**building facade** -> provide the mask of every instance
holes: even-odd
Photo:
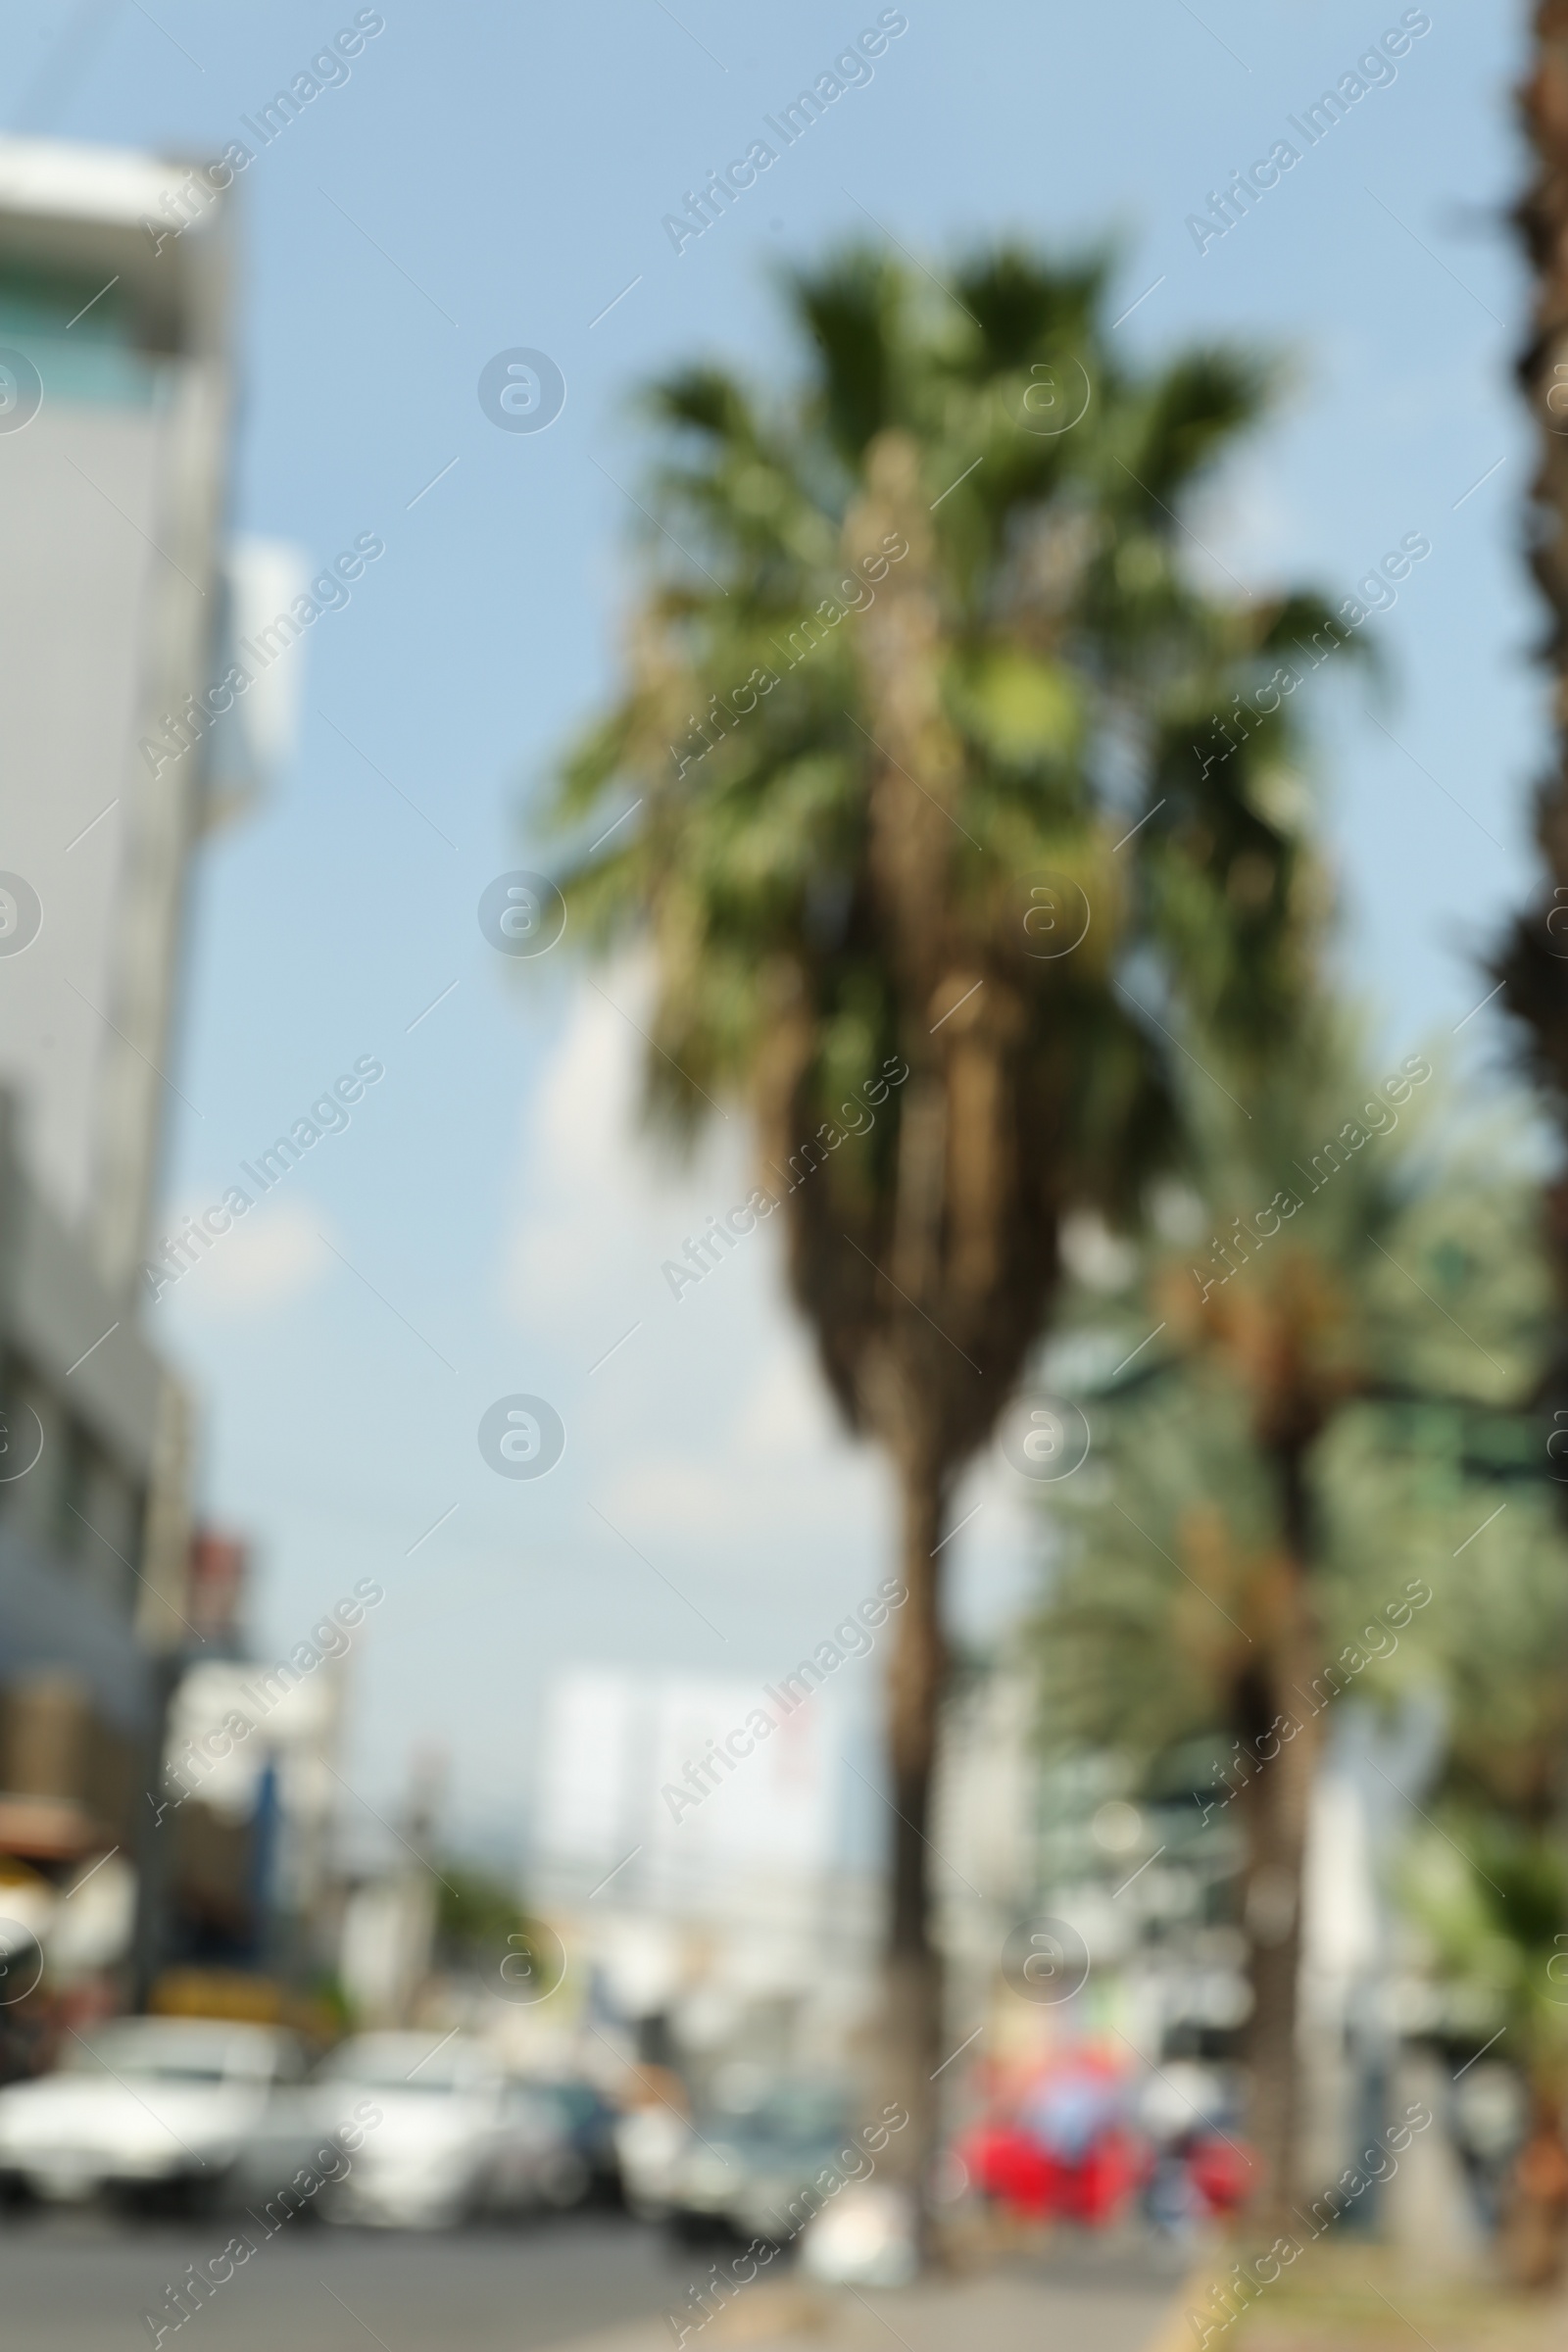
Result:
[[[140,1865],[143,1963],[155,1957],[157,1858],[144,1795],[159,1766],[163,1706],[180,1649],[197,1639],[187,1620],[191,1407],[144,1331],[143,1258],[172,1104],[185,901],[213,771],[208,730],[191,716],[211,688],[226,622],[222,542],[232,391],[228,354],[231,235],[223,199],[184,225],[172,197],[188,167],[172,160],[45,141],[0,139],[0,1858],[53,1882],[114,1845]]]

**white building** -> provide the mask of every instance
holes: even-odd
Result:
[[[166,1678],[157,1661],[182,1642],[190,1415],[185,1397],[145,1338],[138,1281],[170,1103],[186,881],[214,766],[205,729],[190,720],[191,699],[207,694],[223,638],[226,586],[220,556],[231,408],[228,207],[219,197],[176,234],[166,200],[187,169],[167,159],[42,141],[0,139],[0,1710],[42,1672],[74,1681],[80,1721],[72,1788],[10,1791],[75,1807],[74,1830],[0,1807],[0,1845],[55,1866],[97,1841],[138,1845]]]

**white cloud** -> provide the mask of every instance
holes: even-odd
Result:
[[[843,1433],[804,1334],[794,1335],[795,1345],[778,1345],[760,1368],[737,1412],[733,1435],[736,1452],[757,1466],[782,1468],[818,1463]]]
[[[646,1021],[647,985],[636,967],[624,963],[606,975],[604,996],[584,987],[523,1124],[524,1200],[508,1246],[505,1290],[513,1313],[531,1328],[567,1323],[574,1334],[591,1327],[593,1295],[624,1299],[657,1280],[660,1265],[711,1211],[745,1198],[746,1128],[740,1115],[699,1146],[688,1163],[678,1163],[641,1122],[642,1066],[648,1050],[633,1023]],[[607,1326],[607,1348],[617,1335]]]
[[[813,1364],[811,1348],[785,1297],[779,1233],[762,1224],[677,1298],[660,1270],[709,1219],[747,1199],[754,1136],[745,1110],[729,1104],[727,1125],[714,1120],[686,1165],[672,1162],[639,1119],[647,1016],[647,976],[629,963],[611,971],[602,985],[631,1018],[591,989],[583,988],[533,1100],[522,1132],[522,1184],[506,1249],[505,1293],[512,1315],[535,1337],[568,1338],[580,1367],[595,1457],[610,1473],[591,1499],[632,1543],[697,1552],[726,1570],[759,1548],[867,1523],[867,1468],[845,1444]]]
[[[732,1483],[721,1471],[695,1460],[647,1455],[627,1462],[618,1472],[606,1497],[605,1514],[617,1529],[631,1529],[668,1542],[735,1534],[737,1496]]]
[[[718,1408],[695,1436],[688,1420],[672,1446],[641,1449],[619,1468],[602,1505],[613,1525],[641,1543],[699,1545],[738,1563],[803,1541],[820,1548],[828,1530],[864,1536],[874,1518],[880,1470],[872,1448],[850,1442],[816,1374],[808,1338],[799,1329],[778,1329],[782,1305],[771,1283],[776,1267],[768,1264],[748,1297],[737,1288],[735,1312],[727,1317]]]
[[[175,1296],[198,1311],[210,1315],[241,1315],[270,1310],[295,1300],[316,1286],[334,1261],[324,1237],[327,1222],[324,1211],[309,1198],[296,1194],[273,1204],[263,1204],[236,1218],[230,1228],[179,1280]]]

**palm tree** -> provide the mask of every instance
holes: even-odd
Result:
[[[1515,214],[1536,284],[1532,328],[1518,364],[1518,380],[1540,430],[1540,460],[1525,522],[1531,566],[1548,612],[1543,654],[1554,672],[1555,748],[1537,792],[1535,828],[1543,871],[1536,899],[1510,925],[1492,968],[1503,987],[1503,1004],[1523,1028],[1524,1059],[1560,1133],[1568,1139],[1568,9],[1563,0],[1536,0],[1534,63],[1520,94],[1523,124],[1534,155],[1534,174]],[[1544,1186],[1544,1229],[1556,1295],[1555,1328],[1543,1357],[1538,1394],[1556,1433],[1568,1418],[1568,1173],[1560,1169]],[[1539,2132],[1561,2148],[1560,2101],[1554,2117],[1540,2123]]]
[[[1533,325],[1518,365],[1518,379],[1540,429],[1540,461],[1527,514],[1526,537],[1531,566],[1548,612],[1543,653],[1555,673],[1556,753],[1537,791],[1536,831],[1544,870],[1537,899],[1509,927],[1493,969],[1504,986],[1503,1004],[1523,1027],[1526,1062],[1560,1129],[1568,1136],[1568,9],[1563,0],[1536,0],[1534,64],[1520,94],[1522,122],[1534,154],[1536,172],[1515,215],[1536,281]],[[1559,1324],[1542,1391],[1551,1405],[1568,1405],[1568,1177],[1559,1176],[1546,1187],[1546,1227],[1559,1297]]]
[[[1471,1573],[1452,1587],[1439,1627],[1448,1663],[1451,1738],[1442,1796],[1443,1820],[1412,1858],[1409,1892],[1450,1982],[1470,1994],[1479,2031],[1469,2048],[1496,2034],[1496,2053],[1522,2072],[1531,2098],[1527,2134],[1505,2186],[1500,2248],[1509,2273],[1523,2286],[1545,2286],[1562,2276],[1568,2245],[1568,1866],[1562,1843],[1563,1757],[1568,1745],[1568,1592],[1558,1499],[1538,1481],[1533,1493],[1512,1494],[1513,1509],[1495,1533],[1508,1539],[1466,1554]],[[1540,1432],[1532,1429],[1529,1460],[1539,1453]]]
[[[930,1918],[927,1829],[946,1659],[940,1573],[954,1481],[993,1430],[1052,1307],[1061,1218],[1079,1200],[1128,1210],[1173,1133],[1167,1042],[1189,1017],[1253,1042],[1279,1027],[1290,1003],[1316,888],[1298,848],[1291,686],[1346,634],[1311,598],[1223,599],[1196,585],[1186,509],[1205,472],[1261,409],[1266,373],[1245,356],[1197,351],[1149,375],[1131,368],[1101,323],[1102,267],[1059,268],[1010,249],[979,258],[940,287],[865,252],[787,282],[805,359],[798,381],[765,400],[714,366],[674,373],[648,396],[663,449],[646,497],[659,533],[630,626],[625,691],[563,762],[555,814],[583,837],[626,818],[567,878],[568,902],[600,947],[647,939],[656,972],[648,1077],[652,1114],[691,1131],[723,1094],[750,1101],[760,1150],[760,1214],[782,1202],[789,1282],[847,1425],[882,1446],[899,1483],[904,1607],[890,1675],[891,1890],[885,2013],[890,2085],[914,2119],[901,2140],[916,2181],[933,2142],[943,1994]]]
[[[1414,1578],[1441,1592],[1459,1541],[1474,1530],[1494,1465],[1480,1458],[1526,1392],[1541,1331],[1539,1260],[1517,1234],[1522,1182],[1499,1187],[1494,1140],[1484,1169],[1435,1171],[1410,1150],[1415,1123],[1430,1113],[1431,1062],[1409,1055],[1373,1084],[1341,1020],[1306,1004],[1292,1046],[1240,1104],[1211,1073],[1191,1076],[1185,1126],[1202,1223],[1152,1247],[1144,1286],[1109,1322],[1104,1360],[1114,1363],[1155,1320],[1160,1337],[1093,1415],[1114,1485],[1091,1513],[1094,1542],[1047,1613],[1048,1687],[1066,1728],[1111,1734],[1148,1756],[1197,1731],[1222,1729],[1235,1750],[1216,1786],[1243,1833],[1242,1912],[1252,2000],[1247,2031],[1252,2134],[1262,2171],[1255,2220],[1285,2230],[1297,2195],[1302,2087],[1297,2033],[1303,1867],[1311,1791],[1332,1696],[1360,1671],[1341,1644]],[[1432,1493],[1433,1417],[1446,1474]]]

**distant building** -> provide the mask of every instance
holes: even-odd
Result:
[[[701,2065],[740,2053],[785,2067],[846,2058],[872,2002],[880,1915],[875,1841],[846,1751],[865,1750],[865,1723],[835,1690],[793,1691],[737,1679],[582,1668],[559,1675],[546,1697],[528,1897],[561,1922],[568,1948],[585,1954],[611,2009],[636,2026],[643,2057]],[[759,1710],[774,1728],[758,1737]]]
[[[0,1851],[58,1879],[93,1850],[117,1845],[142,1866],[142,1973],[156,1943],[156,1855],[144,1794],[158,1772],[163,1709],[175,1652],[198,1640],[187,1614],[190,1403],[145,1337],[140,1277],[171,1099],[188,874],[215,774],[241,766],[199,716],[223,648],[227,590],[220,555],[231,412],[228,206],[219,197],[176,232],[182,163],[41,140],[0,139]]]
[[[245,1662],[216,1655],[187,1667],[172,1695],[161,1797],[172,1816],[175,1938],[170,1957],[179,1964],[200,1962],[292,1974],[308,1958],[308,1930],[325,1888],[328,1829],[338,1788],[330,1763],[339,1736],[343,1689],[339,1661],[327,1657],[308,1675],[285,1663]]]

